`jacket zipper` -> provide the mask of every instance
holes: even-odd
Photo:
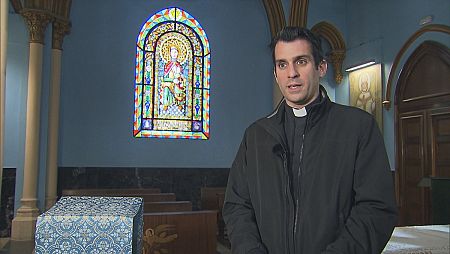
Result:
[[[301,181],[301,177],[302,165],[304,148],[305,134],[307,129],[308,123],[308,119],[307,117],[302,136],[302,142],[300,150],[300,157],[298,175],[298,182],[297,180],[298,186],[298,192],[296,196],[295,207],[295,216],[293,234],[293,239],[296,239],[297,232],[297,228],[300,210],[300,207],[299,200],[301,196],[301,186],[302,188]],[[295,248],[295,243],[294,246],[294,251],[296,251]]]
[[[286,180],[287,184],[284,190],[285,196],[288,203],[289,208],[287,212],[288,213],[286,217],[285,222],[287,226],[288,229],[290,224],[289,219],[293,217],[292,205],[291,207],[290,203],[292,202],[290,196],[290,180],[288,176],[286,177],[287,181]],[[283,162],[283,169],[286,174],[288,169],[287,166],[287,157],[286,152],[283,148],[282,158]],[[291,245],[293,245],[293,239],[290,239],[290,237],[286,237],[286,248],[287,254],[291,252]]]
[[[302,137],[302,144],[300,150],[300,164],[298,172],[298,194],[296,197],[295,205],[295,209],[296,213],[295,212],[294,229],[294,235],[295,237],[297,227],[299,210],[299,201],[301,186],[300,188],[301,172],[301,164],[303,157],[304,139],[305,135],[303,132]]]

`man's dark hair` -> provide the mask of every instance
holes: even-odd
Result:
[[[272,40],[270,46],[272,53],[273,62],[275,65],[275,48],[276,44],[280,41],[287,42],[291,42],[299,39],[308,41],[310,44],[312,49],[312,53],[316,67],[317,69],[319,65],[324,58],[321,46],[321,42],[320,38],[313,33],[308,29],[304,28],[291,26],[287,26],[282,29]]]

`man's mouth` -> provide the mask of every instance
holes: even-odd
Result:
[[[290,84],[289,86],[288,84],[288,89],[296,89],[301,87],[303,85],[299,84]]]

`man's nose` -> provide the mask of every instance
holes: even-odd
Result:
[[[288,67],[288,77],[291,78],[297,78],[299,75],[299,73],[294,64],[290,65]]]

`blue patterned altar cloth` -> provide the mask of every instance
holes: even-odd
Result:
[[[62,198],[51,208],[37,218],[35,238],[35,248],[36,254],[53,254],[57,253],[78,254],[98,254],[102,253],[115,254],[123,254],[127,253],[142,254],[143,214],[143,203],[142,198],[134,197],[86,197],[68,196]]]

